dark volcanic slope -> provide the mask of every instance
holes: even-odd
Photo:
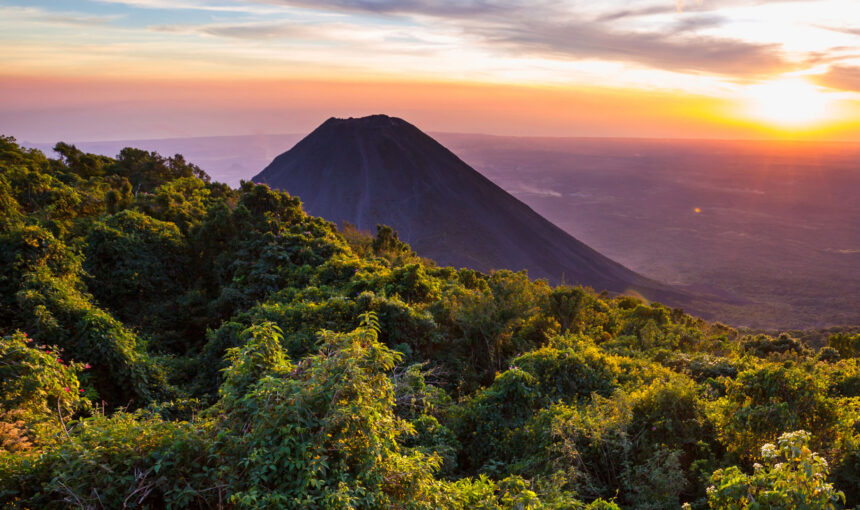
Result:
[[[420,254],[441,264],[487,271],[493,269],[527,270],[532,277],[545,278],[554,283],[575,283],[616,292],[635,290],[646,297],[677,305],[689,305],[689,296],[637,274],[595,251],[560,229],[474,170],[443,146],[406,121],[382,115],[355,119],[329,119],[289,151],[279,156],[252,180],[298,195],[310,214],[338,223],[345,220],[373,233],[377,224],[389,224]]]

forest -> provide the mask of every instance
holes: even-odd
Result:
[[[611,295],[576,286],[551,286],[522,272],[481,272],[439,266],[417,254],[386,225],[371,233],[306,215],[299,198],[247,181],[234,190],[184,159],[126,147],[114,158],[85,153],[66,143],[56,144],[57,160],[0,136],[0,507],[13,509],[100,508],[549,509],[827,509],[860,507],[860,334],[848,329],[819,340],[814,334],[746,332],[633,296]]]

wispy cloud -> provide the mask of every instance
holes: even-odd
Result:
[[[144,9],[173,11],[182,10],[221,13],[256,14],[266,15],[281,12],[277,7],[272,7],[266,0],[136,0],[92,0],[104,4],[112,4]]]
[[[84,13],[65,11],[48,11],[40,8],[32,7],[0,7],[0,15],[7,18],[19,20],[25,22],[30,22],[65,25],[90,26],[106,25],[122,17],[117,15],[92,15]]]
[[[71,0],[66,4],[86,10],[87,14],[23,8],[0,22],[8,44],[52,49],[71,65],[79,61],[82,69],[97,57],[87,51],[97,41],[100,56],[113,48],[116,62],[123,59],[182,74],[188,70],[184,59],[192,59],[216,74],[242,68],[263,75],[292,73],[298,61],[320,75],[345,65],[368,74],[534,83],[593,83],[606,77],[605,85],[669,88],[728,95],[736,84],[792,71],[818,72],[834,64],[833,77],[860,63],[858,47],[850,40],[860,29],[840,26],[840,19],[832,15],[816,17],[817,7],[851,0],[691,0],[678,12],[673,0],[334,0]],[[110,24],[108,29],[89,31],[38,29],[29,33],[19,27],[29,24]],[[113,17],[93,15],[104,11],[126,15],[122,23],[111,23]],[[802,42],[823,35],[815,45]],[[764,27],[761,19],[778,18]],[[804,35],[791,39],[797,28]]]
[[[319,37],[323,34],[312,25],[290,22],[278,21],[280,22],[259,22],[194,25],[161,25],[149,27],[153,30],[170,33],[203,34],[219,37],[253,40],[262,40],[279,38],[300,39],[314,37]]]
[[[819,83],[825,86],[836,89],[860,93],[860,67],[850,66],[839,65],[835,66],[831,66],[826,73],[818,77]]]
[[[677,15],[672,4],[620,9],[603,9],[585,8],[579,3],[568,4],[546,0],[529,2],[514,0],[334,0],[323,2],[315,0],[267,0],[269,4],[339,12],[358,12],[374,15],[411,17],[417,25],[425,27],[439,22],[423,21],[426,17],[435,18],[482,45],[487,51],[534,58],[578,60],[605,60],[630,63],[672,72],[697,72],[739,76],[745,78],[788,70],[793,67],[784,57],[779,43],[761,44],[731,38],[699,35],[698,31],[718,27],[727,22],[724,17],[708,12]],[[206,34],[230,37],[262,38],[288,35],[296,28],[264,24],[255,26],[217,27],[205,30]],[[633,30],[618,22],[643,16],[662,16],[661,24],[649,25],[650,30]]]
[[[823,29],[850,35],[854,35],[860,37],[860,27],[839,27],[820,25],[815,25],[818,27]]]
[[[338,11],[390,14],[427,15],[449,18],[484,16],[502,14],[520,10],[524,7],[520,2],[501,0],[330,0],[326,1],[310,0],[263,0],[272,4]],[[547,0],[541,0],[533,3],[537,6]]]
[[[597,17],[595,21],[603,23],[633,18],[638,18],[647,16],[671,14],[677,12],[674,7],[662,5],[657,5],[648,7],[634,8],[628,8],[610,11]]]
[[[755,44],[732,39],[698,36],[679,36],[657,32],[623,32],[586,22],[557,22],[532,20],[525,22],[503,26],[474,28],[491,43],[499,44],[514,52],[585,59],[601,59],[631,62],[666,70],[704,72],[733,75],[751,76],[785,71],[792,66],[781,55],[780,44]]]

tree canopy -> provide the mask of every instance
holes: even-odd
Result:
[[[576,286],[554,286],[512,271],[481,272],[438,266],[415,253],[386,225],[371,234],[306,215],[298,198],[248,181],[231,190],[183,159],[127,148],[114,158],[84,153],[69,144],[56,144],[57,160],[0,136],[0,506],[7,508],[188,508],[489,509],[835,508],[860,506],[860,335],[844,330],[817,344],[796,336],[742,331],[632,296],[613,296]]]

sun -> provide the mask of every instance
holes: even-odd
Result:
[[[788,78],[762,83],[748,87],[746,91],[747,107],[750,114],[759,120],[785,127],[794,128],[802,128],[825,121],[829,115],[831,101],[827,94],[823,92],[817,87],[806,81],[796,78]]]

